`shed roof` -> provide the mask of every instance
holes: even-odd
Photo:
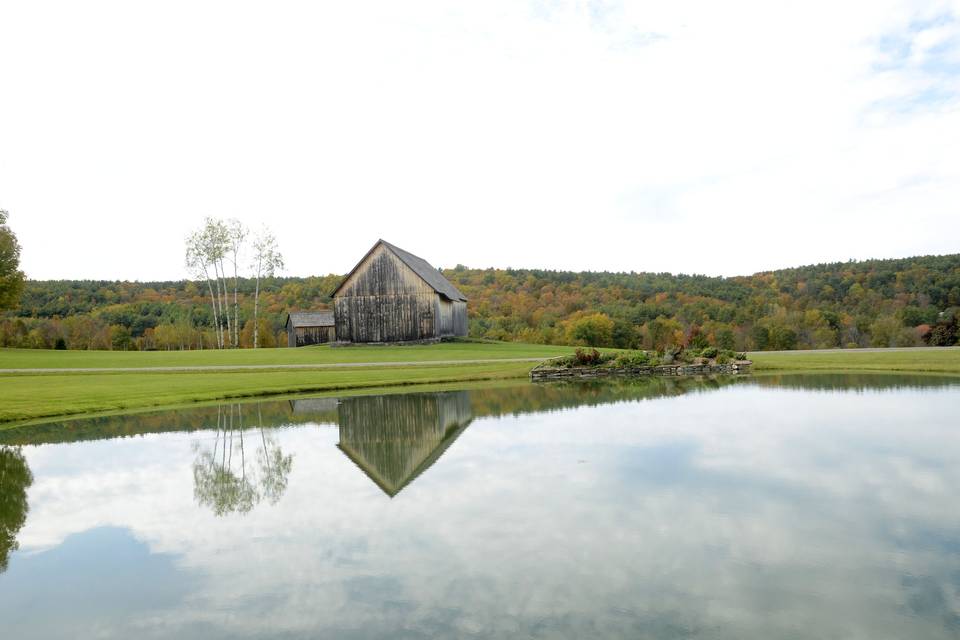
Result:
[[[335,295],[357,270],[366,259],[378,246],[383,245],[411,269],[432,288],[438,293],[453,301],[466,301],[467,299],[455,286],[425,260],[398,247],[384,240],[380,239],[357,264],[330,295]]]
[[[289,312],[285,326],[292,324],[293,328],[303,327],[334,326],[334,316],[333,311],[311,311],[309,312]]]

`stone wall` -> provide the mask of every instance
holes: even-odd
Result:
[[[616,376],[662,376],[726,374],[739,374],[749,372],[749,367],[752,363],[748,361],[738,361],[727,364],[676,364],[645,367],[616,368],[608,367],[581,367],[561,368],[551,367],[548,362],[531,370],[530,375],[532,380],[543,380],[589,378]]]

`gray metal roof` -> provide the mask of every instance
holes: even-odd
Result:
[[[467,301],[466,297],[436,269],[423,259],[380,239],[355,266],[339,284],[330,295],[333,297],[350,278],[371,253],[380,245],[384,245],[431,287],[438,293],[453,301]]]
[[[294,328],[301,327],[334,326],[334,316],[333,311],[312,311],[310,312],[289,312],[286,325],[292,324]]]
[[[437,292],[451,300],[466,301],[466,297],[448,280],[436,269],[430,265],[427,261],[383,240],[379,241],[388,248],[429,285]]]

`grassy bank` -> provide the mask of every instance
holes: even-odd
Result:
[[[0,369],[27,369],[31,372],[0,374],[0,423],[93,412],[113,411],[253,396],[411,385],[524,378],[534,363],[509,361],[520,358],[546,358],[571,352],[570,348],[507,343],[462,342],[431,345],[332,348],[328,346],[286,349],[174,352],[115,352],[0,349]],[[95,369],[138,369],[156,367],[213,367],[279,367],[275,369],[100,372]],[[282,369],[285,365],[326,367],[356,363],[414,363],[363,367]],[[78,369],[74,372],[53,372],[49,369]]]
[[[572,348],[508,343],[453,343],[428,346],[274,349],[232,351],[176,352],[85,352],[0,349],[0,369],[33,369],[30,373],[0,374],[0,424],[82,413],[118,411],[255,396],[387,387],[420,384],[447,384],[486,380],[524,379],[536,362],[510,362],[517,358],[546,358],[570,353]],[[960,348],[916,350],[791,352],[750,354],[755,371],[873,371],[960,374]],[[55,372],[43,370],[55,369],[235,366],[334,365],[340,363],[416,363],[385,366],[303,369],[124,372]],[[470,362],[478,360],[504,360],[500,362]],[[439,361],[460,361],[450,365]]]
[[[748,357],[754,362],[753,371],[834,371],[925,372],[951,374],[960,374],[960,348],[948,348],[861,350],[796,351],[790,352],[751,352]]]
[[[571,347],[492,342],[452,342],[431,345],[334,347],[325,345],[297,348],[184,351],[62,351],[31,349],[0,349],[0,369],[43,368],[116,368],[295,365],[384,362],[421,362],[455,360],[534,358],[568,354],[572,352]]]
[[[72,414],[162,406],[212,400],[268,395],[403,385],[526,378],[531,363],[504,362],[479,364],[398,366],[316,370],[286,370],[243,372],[77,373],[20,374],[0,376],[0,423]]]

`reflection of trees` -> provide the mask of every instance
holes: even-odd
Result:
[[[217,429],[212,450],[202,450],[198,443],[193,446],[198,455],[193,465],[195,498],[199,504],[209,507],[218,516],[234,513],[248,513],[265,497],[270,504],[276,504],[286,490],[289,474],[292,467],[292,455],[284,455],[280,447],[264,430],[259,405],[257,415],[260,438],[245,442],[243,404],[219,406],[217,417]],[[255,455],[249,456],[247,448],[252,444],[255,449]]]
[[[6,571],[10,552],[18,548],[16,536],[25,523],[28,511],[27,490],[33,481],[33,476],[19,447],[0,447],[0,572]]]

